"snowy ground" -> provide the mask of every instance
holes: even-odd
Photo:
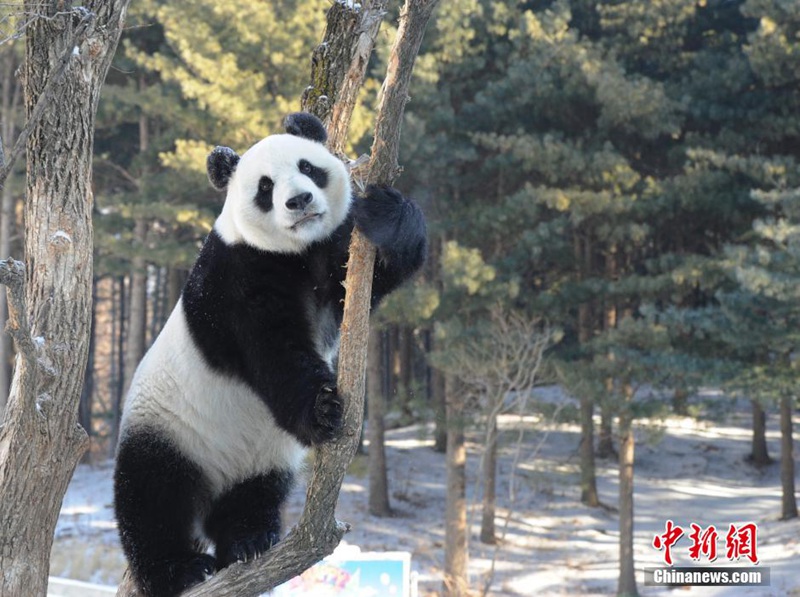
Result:
[[[635,557],[637,568],[663,565],[663,554],[651,546],[654,535],[663,533],[667,518],[687,529],[692,521],[705,528],[712,524],[721,532],[717,565],[733,565],[726,559],[724,536],[730,524],[757,523],[759,565],[771,568],[771,587],[679,589],[681,596],[800,595],[800,521],[780,522],[780,492],[778,464],[759,471],[743,460],[749,449],[749,419],[746,404],[716,422],[674,418],[637,424]],[[546,423],[533,416],[525,418],[526,435],[516,476],[517,492],[503,541],[495,548],[473,540],[470,547],[472,583],[476,590],[482,588],[493,557],[496,561],[494,579],[488,594],[502,596],[614,594],[617,579],[618,517],[611,508],[588,509],[579,504],[577,447],[578,425]],[[444,535],[445,470],[443,456],[432,451],[427,428],[413,427],[390,431],[386,438],[392,500],[398,516],[384,520],[367,515],[366,458],[359,456],[344,484],[338,511],[339,518],[353,524],[353,530],[345,539],[365,551],[410,551],[413,569],[419,573],[421,595],[436,595],[441,582]],[[111,463],[96,467],[80,466],[69,488],[58,524],[50,574],[111,585],[118,580],[125,565],[117,541],[111,508]],[[498,531],[502,534],[509,505],[508,481],[520,420],[507,416],[499,478]],[[469,436],[468,493],[472,504],[470,520],[476,531],[480,521],[478,476],[480,431]],[[612,507],[617,503],[617,469],[613,462],[598,461],[598,483],[602,501]],[[684,536],[672,551],[676,566],[698,565],[688,557],[689,540]],[[296,489],[287,512],[288,526],[299,516],[305,488]],[[673,590],[643,586],[642,572],[636,573],[641,595],[672,596]],[[771,456],[778,457],[778,431],[768,432]],[[774,415],[768,426],[778,427]]]

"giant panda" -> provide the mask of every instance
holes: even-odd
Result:
[[[192,268],[178,304],[137,369],[124,405],[114,478],[114,502],[121,543],[139,589],[153,597],[175,595],[234,562],[251,560],[270,548],[281,536],[281,509],[308,448],[334,438],[341,427],[343,406],[336,389],[336,364],[344,296],[343,283],[351,233],[355,225],[378,247],[372,297],[373,306],[421,267],[426,255],[425,219],[416,204],[388,186],[368,186],[364,197],[354,197],[345,165],[325,148],[326,132],[321,122],[310,114],[296,113],[285,118],[285,134],[268,135],[240,157],[230,148],[218,147],[207,157],[208,176],[214,188],[227,191],[224,205]]]

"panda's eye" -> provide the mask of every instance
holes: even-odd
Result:
[[[264,192],[268,192],[272,190],[274,186],[273,182],[268,176],[263,176],[260,180],[258,186],[260,191]]]
[[[300,172],[306,175],[310,175],[313,171],[313,167],[311,163],[306,160],[300,160],[298,165]]]

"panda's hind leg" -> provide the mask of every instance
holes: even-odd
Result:
[[[248,561],[257,557],[279,541],[281,534],[281,507],[286,500],[294,482],[294,473],[286,470],[274,470],[251,478],[235,485],[214,502],[205,525],[206,532],[211,540],[215,543],[217,564],[220,569],[238,561]]]
[[[138,585],[148,597],[168,597],[180,594],[184,589],[201,582],[216,571],[215,559],[201,550],[197,540],[198,522],[208,507],[210,496],[206,483],[197,467],[177,450],[163,435],[152,429],[142,428],[126,431],[120,443],[114,479],[115,508],[122,545]]]

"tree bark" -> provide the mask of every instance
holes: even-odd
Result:
[[[748,460],[753,464],[757,466],[765,466],[771,464],[773,461],[769,455],[766,440],[766,413],[758,400],[751,400],[752,414],[752,437],[751,452],[748,456]]]
[[[384,423],[386,398],[382,391],[381,375],[382,353],[382,334],[374,325],[369,332],[369,350],[367,370],[367,398],[369,451],[368,455],[369,463],[369,511],[371,515],[381,517],[391,516],[392,512],[389,498],[388,481],[385,450]]]
[[[595,462],[593,439],[594,434],[593,409],[593,400],[588,397],[581,397],[580,403],[581,439],[579,447],[580,465],[581,502],[590,507],[598,507],[600,503],[596,485]]]
[[[92,404],[94,392],[96,341],[96,317],[97,295],[97,279],[93,277],[92,286],[92,302],[88,356],[84,374],[84,381],[81,393],[79,406],[78,423],[87,433],[90,439],[93,434],[92,425]],[[88,452],[86,456],[91,456]],[[84,461],[88,460],[85,456]]]
[[[431,372],[431,380],[435,418],[434,439],[434,451],[441,453],[446,453],[447,437],[446,402],[445,389],[445,376],[442,371],[434,367]]]
[[[580,413],[581,435],[579,449],[580,475],[581,502],[590,507],[598,507],[600,503],[597,490],[594,445],[594,402],[591,396],[580,396]],[[592,247],[590,239],[582,239],[577,229],[573,234],[573,249],[579,280],[584,280],[590,271],[592,263]],[[591,302],[587,300],[578,305],[578,337],[580,345],[584,348],[590,341],[593,334],[593,319]]]
[[[785,394],[781,397],[780,406],[781,450],[782,518],[783,521],[798,517],[795,482],[795,463],[793,449],[793,425],[792,418],[793,396]]]
[[[20,87],[15,75],[18,64],[17,55],[12,44],[8,41],[0,50],[2,58],[2,95],[0,99],[0,152],[3,144],[11,144],[16,134],[15,124],[21,96]],[[0,214],[0,258],[7,258],[11,253],[11,243],[12,229],[16,221],[15,199],[11,182],[11,169],[4,183],[0,182],[1,191]],[[13,349],[11,338],[5,334],[0,334],[0,417],[2,417],[9,393],[12,368]],[[6,293],[0,291],[0,326],[8,319],[8,311]]]
[[[620,410],[619,418],[620,436],[619,467],[619,521],[620,527],[619,550],[620,573],[617,593],[618,597],[637,597],[638,593],[636,582],[633,543],[634,519],[634,452],[635,444],[632,424],[633,420],[631,405],[633,391],[629,388],[625,388],[625,402]]]
[[[45,595],[49,558],[55,526],[64,493],[75,466],[88,445],[85,431],[76,423],[88,347],[91,312],[92,251],[91,206],[91,167],[94,121],[100,90],[117,45],[128,0],[90,0],[71,10],[58,9],[56,4],[25,0],[25,11],[43,16],[30,21],[26,29],[25,96],[27,139],[27,173],[25,215],[25,304],[17,314],[17,363],[0,436],[0,565],[0,596]],[[53,74],[58,73],[58,91],[42,103],[43,91],[54,87]]]
[[[495,413],[491,413],[488,425],[487,440],[485,450],[485,456],[483,460],[483,478],[482,517],[480,533],[480,541],[485,544],[493,544],[497,543],[495,522],[496,508],[496,487],[498,452],[498,436],[497,417]]]
[[[445,557],[443,591],[443,597],[465,597],[468,593],[468,544],[466,486],[466,449],[464,427],[464,409],[463,398],[458,392],[451,377],[447,375],[445,385],[447,412],[447,450],[446,454],[447,486],[445,520]]]
[[[612,398],[610,394],[600,404],[601,420],[598,439],[597,456],[604,459],[618,456],[616,448],[613,439],[613,414],[612,409],[609,403]],[[613,392],[613,380],[611,384]]]

